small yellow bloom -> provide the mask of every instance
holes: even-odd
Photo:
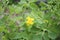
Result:
[[[35,23],[33,22],[34,20],[35,19],[28,16],[26,19],[27,21],[26,22],[27,26],[32,25]]]
[[[48,20],[44,20],[45,23],[48,23]]]

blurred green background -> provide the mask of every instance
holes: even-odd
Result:
[[[60,40],[60,0],[0,0],[0,40]],[[32,25],[27,26],[26,23],[27,20],[25,19],[29,16],[30,18],[34,18],[34,24]]]

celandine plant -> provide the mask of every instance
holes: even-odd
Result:
[[[59,39],[55,39],[60,35],[60,0],[46,0],[48,1],[43,0],[39,1],[40,0],[10,0],[12,1],[8,0],[1,0],[0,3],[0,40],[57,40]]]

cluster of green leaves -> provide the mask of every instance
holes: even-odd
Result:
[[[35,2],[39,1],[37,0],[20,0],[18,3],[17,1],[17,5],[15,0],[15,3],[12,3],[13,0],[9,1],[11,0],[1,0],[0,3],[0,40],[55,40],[60,33],[59,29],[60,31],[60,0],[48,0],[47,3],[46,3],[42,1],[39,3],[39,7]],[[27,27],[25,23],[26,21],[26,17],[29,16],[33,18],[34,18],[34,25]]]

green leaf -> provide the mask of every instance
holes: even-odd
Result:
[[[39,10],[38,6],[36,4],[32,3],[30,3],[29,7],[33,10],[37,11],[38,10]]]
[[[53,32],[48,32],[48,37],[52,39],[55,39],[57,36],[57,34]]]
[[[2,40],[9,40],[4,36],[2,36]]]
[[[34,34],[33,33],[31,40],[42,40],[42,34],[36,34],[38,35]]]
[[[46,32],[43,37],[44,40],[49,40],[49,38]]]
[[[19,33],[15,32],[11,34],[10,37],[12,39],[22,39],[20,38],[27,39],[28,40],[28,36],[29,37],[27,33],[25,32],[21,32]]]
[[[15,11],[14,4],[13,6],[9,6],[10,13],[14,13]]]
[[[0,32],[0,40],[2,40],[2,38],[3,34]]]
[[[27,0],[31,3],[32,2],[36,2],[38,0]]]
[[[16,13],[20,13],[22,11],[22,7],[16,7],[15,11]]]
[[[0,26],[0,32],[2,32],[6,29],[5,28],[4,26]]]

